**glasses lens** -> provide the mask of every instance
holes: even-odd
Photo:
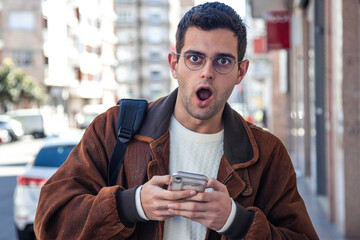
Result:
[[[185,63],[188,68],[192,70],[197,70],[201,68],[204,64],[205,60],[204,56],[199,55],[195,54],[185,54],[184,59],[185,59]]]
[[[234,62],[235,62],[233,58],[225,56],[219,56],[214,59],[214,66],[216,70],[220,73],[224,74],[228,73],[232,70],[234,66]]]

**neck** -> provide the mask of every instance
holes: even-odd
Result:
[[[188,129],[195,132],[207,134],[212,134],[220,132],[224,127],[223,128],[222,115],[222,111],[221,111],[211,118],[206,120],[203,120],[195,118],[188,114],[183,114],[185,110],[186,109],[181,110],[175,106],[174,112],[174,116],[178,122]]]

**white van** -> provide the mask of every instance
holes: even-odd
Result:
[[[44,122],[43,116],[39,109],[17,109],[19,110],[15,110],[7,112],[8,115],[21,122],[24,132],[25,135],[31,135],[35,138],[41,138],[45,137]]]
[[[102,113],[106,111],[110,106],[108,106],[100,104],[92,104],[88,105],[84,105],[81,113],[79,113],[76,117],[77,122],[77,126],[81,129],[86,129],[95,118],[97,116]]]

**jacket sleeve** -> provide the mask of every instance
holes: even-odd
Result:
[[[123,239],[129,237],[133,232],[136,224],[130,227],[126,227],[121,221],[117,210],[116,197],[117,192],[125,189],[119,185],[108,187],[106,185],[108,160],[115,145],[116,140],[113,128],[113,124],[106,124],[106,113],[94,120],[98,123],[98,130],[92,123],[85,132],[81,141],[70,154],[68,158],[65,162],[41,189],[39,201],[34,224],[34,229],[38,239],[110,239],[114,238]]]
[[[260,181],[257,183],[253,183],[253,203],[248,206],[244,207],[238,205],[238,208],[242,208],[254,213],[253,218],[248,218],[247,222],[251,225],[245,231],[234,226],[244,226],[244,223],[234,221],[231,227],[232,231],[227,233],[227,239],[239,239],[252,240],[273,239],[312,240],[319,239],[313,226],[309,216],[304,202],[297,190],[296,175],[292,163],[284,146],[280,142],[274,149],[268,163],[263,168],[255,167],[253,171],[262,172]],[[252,171],[248,170],[251,178]]]
[[[304,202],[298,192],[296,174],[291,160],[283,144],[279,142],[274,148],[268,162],[263,171],[262,178],[259,185],[258,193],[256,197],[255,206],[246,208],[255,213],[254,220],[245,238],[246,239],[272,239],[315,240],[319,239],[313,226],[309,216]]]

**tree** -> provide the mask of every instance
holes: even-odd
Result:
[[[4,106],[8,103],[19,103],[22,98],[26,98],[39,103],[45,101],[46,97],[45,91],[41,85],[35,81],[35,79],[28,75],[21,69],[15,67],[11,59],[5,59],[1,68],[0,66],[0,105]]]

